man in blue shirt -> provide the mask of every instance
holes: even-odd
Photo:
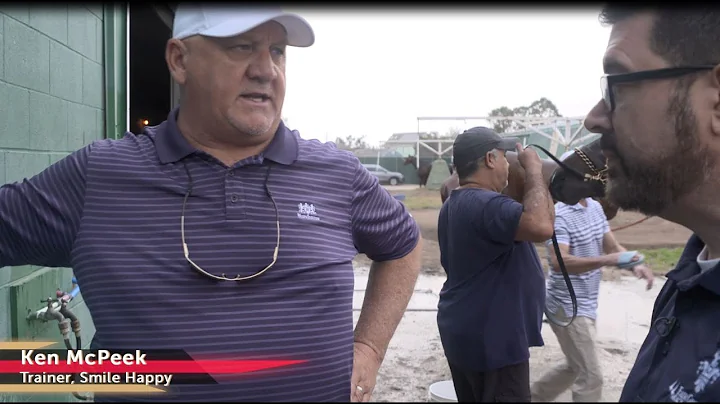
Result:
[[[624,5],[606,7],[601,16],[603,22],[613,26],[604,59],[605,76],[601,79],[602,99],[590,112],[584,123],[589,131],[602,134],[603,153],[608,157],[608,199],[621,208],[661,217],[687,227],[694,232],[674,270],[667,274],[668,279],[655,301],[649,333],[639,352],[621,395],[620,402],[655,402],[659,401],[696,402],[720,401],[720,239],[720,163],[720,31],[720,12],[716,7],[681,9],[647,6],[638,10]]]
[[[393,198],[350,152],[339,150],[333,144],[307,140],[281,122],[286,88],[286,48],[312,46],[315,32],[303,18],[274,9],[227,4],[180,4],[175,12],[172,38],[167,42],[165,56],[169,72],[182,91],[180,105],[159,126],[145,127],[142,137],[128,132],[123,139],[98,141],[75,152],[30,179],[0,187],[0,267],[31,264],[52,267],[73,267],[95,327],[92,349],[129,350],[182,349],[192,357],[218,357],[223,359],[298,360],[297,365],[257,371],[249,377],[219,378],[218,384],[173,384],[165,394],[123,396],[97,395],[95,402],[150,401],[268,402],[305,400],[315,402],[370,401],[386,350],[411,296],[420,268],[421,239],[418,227],[402,203]],[[373,260],[362,310],[353,328],[353,259],[359,251]]]
[[[522,151],[514,139],[504,139],[488,128],[479,127],[468,130],[457,137],[453,147],[454,160],[460,183],[444,204],[439,216],[438,231],[442,265],[448,276],[440,294],[437,320],[442,343],[451,371],[459,402],[530,401],[529,368],[529,346],[543,346],[541,331],[545,294],[545,280],[540,261],[532,242],[542,242],[553,235],[554,206],[541,172],[542,162],[533,150]],[[507,187],[509,164],[504,153],[517,147],[519,161],[525,170],[526,186],[522,204],[501,193]]]

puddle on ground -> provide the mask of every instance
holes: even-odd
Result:
[[[421,274],[419,276],[415,286],[414,293],[410,300],[407,311],[425,311],[432,312],[437,310],[437,306],[440,290],[445,279],[445,277]],[[355,288],[353,303],[354,310],[359,310],[361,309],[368,278],[369,267],[355,265]]]
[[[651,315],[654,302],[665,281],[662,277],[656,278],[654,288],[649,291],[645,290],[645,282],[632,277],[625,277],[620,280],[601,282],[597,324],[598,339],[603,340],[618,340],[641,344],[647,335],[648,331],[648,322]],[[445,280],[445,276],[421,274],[415,286],[415,292],[410,301],[407,312],[432,312],[437,310],[438,296]],[[353,303],[353,307],[357,312],[361,309],[368,277],[369,267],[357,265],[355,269],[355,288]]]

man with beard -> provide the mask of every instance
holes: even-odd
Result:
[[[572,206],[559,201],[555,205],[555,233],[560,251],[577,297],[577,317],[566,327],[550,324],[566,359],[549,370],[531,387],[533,402],[551,402],[568,388],[572,388],[572,398],[574,402],[598,402],[602,397],[603,373],[597,356],[596,341],[596,325],[599,293],[603,266],[620,266],[632,270],[637,277],[646,279],[648,291],[653,285],[653,274],[649,267],[641,263],[636,252],[629,252],[619,244],[611,230],[601,204],[591,198],[584,198]],[[548,240],[546,244],[550,266],[547,295],[547,308],[554,317],[567,322],[572,311],[572,301],[552,246],[552,241]],[[569,150],[559,160],[564,160],[575,152]]]
[[[613,26],[604,58],[605,76],[601,79],[602,99],[590,112],[585,124],[590,131],[602,134],[603,151],[608,158],[609,180],[607,195],[610,201],[621,208],[658,216],[687,227],[694,232],[674,270],[667,274],[667,281],[655,302],[650,330],[626,382],[620,401],[720,401],[720,171],[720,66],[720,13],[717,9],[665,10],[654,8],[633,9],[627,6],[608,6],[602,11],[601,20]]]

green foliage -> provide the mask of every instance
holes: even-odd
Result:
[[[562,116],[553,102],[548,99],[543,97],[527,106],[519,106],[512,109],[506,106],[502,106],[493,110],[488,114],[491,116],[521,117],[534,117],[541,118],[560,117]],[[499,120],[494,123],[494,130],[498,133],[514,132],[526,129],[526,127],[513,121],[514,120]]]

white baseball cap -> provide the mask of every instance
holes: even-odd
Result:
[[[308,47],[312,45],[315,39],[313,29],[307,21],[296,14],[286,13],[279,9],[235,6],[222,4],[197,4],[179,4],[175,12],[173,27],[173,38],[182,39],[196,35],[215,37],[229,37],[239,35],[271,20],[279,23],[286,29],[289,46],[302,47]]]

